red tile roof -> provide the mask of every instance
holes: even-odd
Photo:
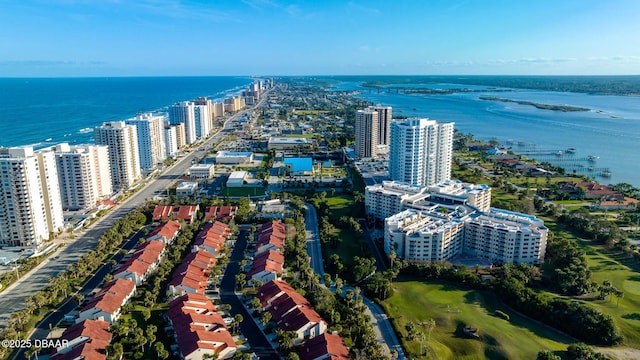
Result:
[[[159,258],[161,253],[164,248],[164,243],[159,241],[151,240],[153,241],[145,242],[138,246],[137,250],[129,260],[123,264],[115,271],[114,275],[128,271],[141,276],[147,273],[152,264],[156,262]]]
[[[204,220],[218,220],[216,221],[225,220],[229,220],[234,218],[237,212],[237,206],[210,206],[205,209],[205,215]]]
[[[56,349],[60,351],[52,355],[51,359],[58,360],[76,359],[82,357],[85,359],[92,359],[101,360],[106,359],[106,347],[111,341],[112,335],[109,331],[110,324],[106,321],[94,320],[85,320],[80,323],[74,325],[66,329],[62,334],[61,339],[66,340],[70,342],[77,341],[72,349],[64,348]],[[83,342],[77,338],[85,338]]]
[[[91,301],[89,301],[81,311],[82,312],[95,308],[99,309],[104,312],[111,314],[115,313],[123,304],[125,299],[135,290],[135,283],[129,280],[119,278],[109,283],[105,284],[101,291],[97,293]]]
[[[319,358],[323,359],[340,360],[346,360],[350,359],[349,352],[344,342],[343,338],[338,335],[328,333],[324,333],[306,341],[303,346],[298,352],[301,360],[311,360]]]
[[[320,316],[313,308],[305,306],[301,306],[294,309],[285,315],[277,324],[280,329],[287,331],[297,331],[302,328],[310,324],[316,324],[324,321]]]
[[[181,225],[178,221],[170,220],[165,223],[161,224],[148,234],[146,238],[151,238],[155,236],[163,237],[168,241],[174,239],[180,229]]]
[[[213,304],[209,299],[209,298],[203,295],[189,293],[182,296],[176,298],[169,303],[169,308],[182,308],[194,311],[200,313],[215,312],[216,308]]]
[[[218,354],[227,348],[236,348],[236,345],[228,331],[221,331],[213,332],[201,330],[197,331],[191,331],[179,334],[176,333],[178,347],[185,358],[190,354],[199,349],[204,349],[211,350],[214,354]]]
[[[276,298],[282,294],[296,292],[288,283],[282,280],[274,280],[265,284],[258,288],[256,295],[259,299],[263,307]]]
[[[253,261],[251,269],[247,276],[250,280],[255,275],[264,271],[273,273],[280,274],[284,271],[283,264],[284,266],[284,256],[281,252],[273,250],[269,250],[259,254]]]
[[[271,313],[272,317],[276,322],[282,319],[283,317],[294,309],[303,306],[312,307],[308,300],[301,295],[295,296],[290,296],[286,294],[274,300],[271,304],[268,311]]]
[[[199,209],[198,205],[169,206],[157,205],[154,210],[153,215],[153,221],[158,221],[162,220],[167,219],[171,216],[177,219],[181,219],[187,222],[187,223],[191,223],[195,218]]]
[[[176,333],[200,330],[211,331],[216,331],[227,328],[221,315],[215,312],[199,313],[193,310],[187,308],[175,307],[174,308],[170,308],[167,314],[170,319]]]

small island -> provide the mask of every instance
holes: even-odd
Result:
[[[528,105],[533,106],[539,109],[565,112],[569,112],[590,111],[590,108],[585,108],[572,106],[562,105],[554,105],[538,103],[528,101],[524,101],[516,100],[494,97],[484,96],[479,97],[481,100],[494,101],[516,103],[522,105]]]

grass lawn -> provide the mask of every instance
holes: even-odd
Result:
[[[355,256],[366,257],[370,256],[370,251],[362,236],[349,229],[343,229],[337,228],[333,233],[338,235],[338,242],[337,247],[334,248],[329,245],[323,246],[323,258],[328,259],[332,254],[337,253],[341,258],[343,263],[348,266],[353,265],[353,259]]]
[[[221,196],[228,196],[235,197],[242,196],[240,197],[251,196],[260,196],[265,194],[263,187],[224,187],[221,192]]]
[[[343,195],[338,195],[331,197],[327,197],[327,203],[330,209],[330,215],[331,219],[336,220],[343,216],[348,216],[353,214],[352,209],[354,204],[354,200],[351,196]]]
[[[329,245],[323,246],[323,255],[326,260],[330,255],[337,253],[341,258],[345,265],[352,265],[354,256],[369,256],[369,247],[365,242],[363,236],[356,233],[350,229],[346,229],[336,228],[334,232],[338,237],[338,246],[334,248]],[[335,225],[340,217],[345,216],[354,216],[354,201],[351,196],[341,195],[331,197],[327,197],[327,202],[330,209],[330,220]]]
[[[545,224],[558,236],[574,240],[586,253],[588,265],[592,273],[592,279],[601,285],[604,280],[610,280],[612,285],[624,292],[624,297],[618,302],[616,298],[611,295],[609,300],[591,300],[586,302],[604,313],[612,316],[620,329],[625,339],[622,345],[634,348],[640,348],[640,266],[627,256],[605,247],[577,237],[570,233],[562,230],[559,226],[545,218]]]
[[[431,332],[430,359],[535,359],[538,352],[547,349],[554,351],[565,350],[568,344],[575,342],[572,338],[563,335],[543,325],[536,323],[513,312],[499,302],[492,293],[465,289],[449,283],[402,280],[394,282],[395,294],[382,303],[386,312],[400,331],[400,337],[409,358],[421,358],[419,340],[407,341],[405,326],[408,322],[413,322],[419,330],[426,333],[426,329],[420,324],[432,318],[436,320],[436,328]],[[458,327],[468,325],[478,329],[479,339],[472,339],[459,334]],[[494,315],[496,310],[501,310],[510,315],[510,320],[505,320]],[[426,346],[426,339],[423,348],[424,353]]]
[[[323,113],[327,113],[330,111],[322,110],[295,110],[294,109],[293,114],[298,115],[317,115]]]
[[[316,135],[314,134],[283,134],[285,135],[281,135],[281,136],[289,138],[315,138]]]

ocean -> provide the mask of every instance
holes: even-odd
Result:
[[[246,77],[112,77],[110,78],[0,78],[0,146],[12,146],[33,145],[37,148],[62,142],[81,144],[93,142],[93,128],[107,121],[125,120],[141,112],[160,110],[178,101],[190,100],[202,96],[220,100],[244,90],[254,79]]]
[[[445,81],[433,84],[401,84],[396,86],[441,89],[468,88],[477,92],[456,92],[444,95],[406,94],[393,92],[394,84],[388,84],[379,91],[361,86],[366,77],[356,80],[341,80],[333,85],[332,89],[360,91],[358,96],[368,101],[394,107],[394,115],[426,117],[442,121],[453,121],[460,132],[472,134],[480,140],[496,140],[516,151],[565,167],[569,171],[588,175],[605,184],[626,182],[640,188],[640,145],[640,96],[591,95],[583,93],[518,89],[473,84],[469,85]],[[77,144],[93,142],[92,128],[106,121],[124,120],[140,112],[161,110],[177,101],[188,100],[201,96],[222,99],[243,90],[253,81],[247,77],[117,77],[109,78],[0,78],[0,146],[33,145],[37,148],[62,142]],[[538,109],[529,105],[481,100],[481,95],[548,104],[559,104],[590,108],[589,112],[562,112]],[[599,157],[595,162],[586,160],[588,156]],[[611,173],[609,177],[602,176],[605,169]],[[574,147],[575,153],[565,151]]]
[[[454,83],[422,84],[387,84],[379,90],[363,87],[361,81],[342,81],[332,85],[333,89],[358,91],[360,98],[387,106],[393,106],[393,116],[425,117],[445,122],[455,122],[455,128],[464,133],[472,133],[478,140],[498,140],[502,145],[542,161],[565,167],[568,173],[585,174],[605,184],[625,182],[640,187],[640,100],[637,96],[592,95],[584,93],[562,92],[506,88]],[[482,100],[480,96],[486,96],[545,104],[564,105],[588,108],[589,112],[563,112],[539,109],[533,106],[514,103]],[[393,91],[394,87],[444,89],[472,88],[475,92],[456,92],[444,95],[409,94]],[[567,152],[572,147],[576,152]]]

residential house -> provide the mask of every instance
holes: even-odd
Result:
[[[135,294],[136,284],[130,280],[120,278],[112,281],[104,285],[101,291],[99,292],[81,309],[76,323],[89,319],[106,321],[112,324],[116,322],[120,315],[121,307]]]
[[[161,205],[157,205],[154,210],[153,215],[153,221],[157,222],[169,219],[179,220],[180,219],[184,221],[188,224],[190,224],[196,219],[199,206],[195,205],[171,206],[172,205],[165,206]]]
[[[173,220],[168,221],[159,225],[152,231],[147,235],[147,240],[157,240],[169,244],[173,242],[177,236],[182,225],[178,222]]]
[[[205,208],[205,212],[204,221],[228,221],[234,218],[237,212],[237,206],[210,206]]]
[[[272,280],[279,279],[285,273],[284,264],[284,256],[281,252],[273,250],[267,250],[257,255],[253,261],[251,269],[246,277],[252,282],[257,281],[261,284],[264,284]]]
[[[306,341],[302,347],[298,350],[298,354],[301,360],[346,360],[350,359],[349,352],[344,342],[343,338],[336,334],[326,333],[315,337]]]
[[[121,278],[131,280],[138,286],[142,284],[148,277],[151,273],[155,271],[164,257],[165,249],[165,244],[160,241],[152,240],[140,244],[130,259],[118,268],[113,275],[114,279],[118,279]]]
[[[107,356],[106,346],[110,344],[112,335],[109,329],[109,322],[98,320],[93,320],[87,319],[68,328],[64,331],[60,339],[66,342],[66,346],[56,348],[54,352],[49,359],[54,360],[73,360],[80,359],[105,360]]]

